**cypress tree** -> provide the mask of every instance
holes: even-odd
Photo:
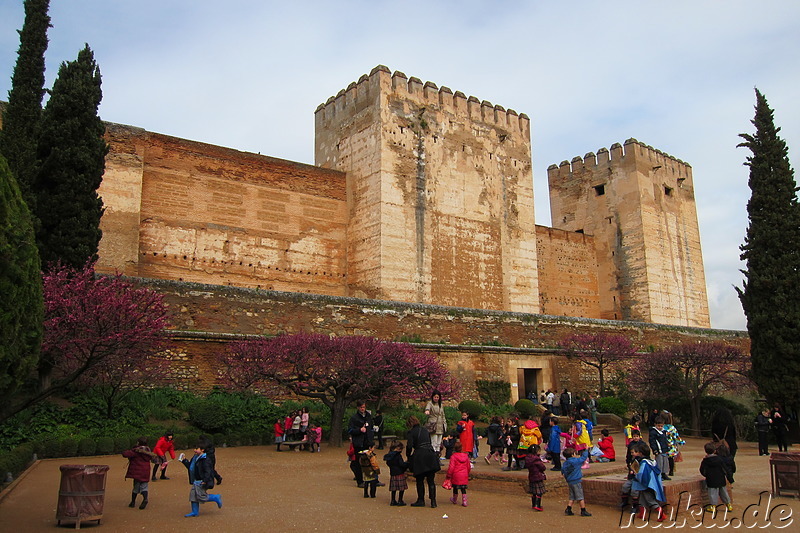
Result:
[[[103,138],[105,127],[97,113],[102,96],[100,71],[87,44],[75,61],[62,63],[49,100],[44,110],[37,153],[40,166],[35,182],[37,199],[36,212],[39,223],[37,230],[37,242],[43,266],[59,261],[64,265],[79,269],[89,260],[95,260],[102,233],[99,226],[103,210],[103,203],[97,192],[101,182],[108,145]]]
[[[0,405],[6,405],[14,393],[31,373],[38,360],[42,335],[43,313],[42,281],[39,261],[30,214],[17,185],[4,158],[0,155],[0,296],[0,380]]]
[[[769,400],[797,404],[800,399],[800,300],[800,208],[797,197],[797,187],[788,157],[788,149],[774,124],[773,113],[763,95],[756,89],[755,117],[752,122],[756,129],[755,134],[740,134],[744,141],[739,146],[748,148],[752,153],[745,164],[750,167],[749,180],[751,196],[747,206],[749,223],[740,258],[746,262],[744,289],[737,289],[747,320],[747,328],[751,340],[752,376],[761,393]]]
[[[44,95],[45,67],[45,54],[48,44],[47,31],[50,26],[50,18],[48,14],[49,0],[24,0],[25,18],[20,34],[20,46],[16,65],[12,77],[12,87],[8,94],[8,104],[3,115],[3,127],[0,131],[0,152],[5,158],[26,202],[32,208],[34,200],[32,190],[32,184],[36,170],[36,149]]]

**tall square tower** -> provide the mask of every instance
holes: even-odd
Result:
[[[554,227],[593,235],[597,252],[600,305],[602,318],[710,328],[710,322],[691,167],[682,161],[631,138],[623,145],[613,144],[610,152],[605,148],[548,168],[552,222]]]
[[[410,302],[537,313],[539,305],[529,119],[523,114],[427,82],[378,66],[316,109],[315,164],[346,172],[349,221],[347,240],[347,284],[349,295]]]

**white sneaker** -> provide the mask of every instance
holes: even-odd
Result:
[[[182,462],[185,458],[185,454],[184,453],[180,453],[178,457],[178,460]]]

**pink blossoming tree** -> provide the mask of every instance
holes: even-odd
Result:
[[[691,426],[694,434],[699,435],[700,425],[700,401],[703,396],[716,392],[722,392],[740,389],[749,386],[750,359],[739,348],[718,342],[698,342],[670,346],[653,353],[640,355],[633,363],[627,378],[627,384],[632,394],[642,399],[669,398],[687,398],[691,408]]]
[[[606,371],[612,368],[619,363],[630,360],[637,353],[631,341],[626,336],[601,333],[594,334],[574,334],[562,340],[559,345],[564,351],[567,357],[576,359],[582,364],[597,369],[599,381],[599,396],[605,396],[605,379]]]
[[[106,400],[112,405],[127,386],[133,386],[145,379],[152,383],[153,374],[161,368],[154,355],[165,348],[167,339],[163,332],[167,323],[167,309],[160,294],[146,288],[138,288],[120,276],[96,276],[92,264],[87,264],[82,270],[65,267],[55,267],[45,274],[43,282],[45,311],[44,334],[38,366],[39,378],[36,390],[0,408],[0,419],[6,418],[23,409],[39,402],[75,383],[81,383],[106,389]]]
[[[446,368],[432,354],[417,350],[408,344],[382,341],[376,338],[360,336],[334,337],[318,334],[301,333],[232,343],[228,351],[220,355],[224,378],[229,388],[265,392],[276,385],[281,389],[296,395],[319,400],[331,410],[331,444],[337,446],[342,444],[343,421],[346,407],[355,400],[422,398],[434,387],[451,395],[455,387]]]

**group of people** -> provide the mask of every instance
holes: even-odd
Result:
[[[577,413],[586,412],[594,424],[597,424],[597,417],[598,405],[597,400],[594,394],[579,397],[576,401],[573,398],[573,394],[566,388],[560,393],[556,390],[541,390],[538,400],[548,411],[557,416],[565,416],[570,417]],[[535,394],[531,394],[531,400],[536,401]]]
[[[285,442],[301,443],[307,449],[312,453],[321,451],[322,432],[322,428],[316,424],[310,423],[310,415],[307,407],[302,408],[291,412],[284,417],[277,419],[274,424],[274,437],[277,451],[281,451],[281,444]],[[299,447],[295,447],[295,451],[299,451]]]
[[[630,512],[644,520],[651,512],[655,512],[659,522],[665,520],[664,506],[666,502],[663,481],[669,481],[674,474],[675,462],[681,462],[680,446],[685,444],[672,424],[672,415],[666,411],[654,411],[649,417],[649,442],[643,441],[639,416],[634,416],[625,428],[628,474],[622,489],[621,505],[623,509],[630,506]],[[705,479],[709,503],[705,510],[714,513],[721,499],[728,511],[734,510],[725,485],[734,482],[736,443],[736,436],[730,411],[717,411],[712,422],[712,441],[704,445],[705,455],[698,470]]]
[[[771,410],[766,406],[761,413],[757,415],[755,422],[758,438],[759,456],[770,455],[768,443],[770,430],[773,434],[779,451],[787,451],[788,447],[787,435],[788,433],[788,418],[781,405],[776,402]]]
[[[129,508],[135,507],[138,495],[143,497],[138,509],[145,510],[149,501],[149,482],[154,482],[158,479],[167,480],[166,471],[169,460],[168,456],[175,460],[174,437],[173,432],[167,432],[164,436],[160,437],[152,451],[148,446],[147,437],[140,437],[134,447],[123,452],[122,456],[129,459],[125,477],[134,480]],[[216,461],[215,448],[212,441],[209,437],[201,435],[196,443],[193,456],[188,460],[182,452],[177,459],[187,468],[190,487],[189,499],[191,510],[185,517],[195,517],[199,515],[200,504],[210,501],[216,503],[219,509],[222,505],[221,495],[207,492],[224,481],[216,470]],[[156,477],[159,469],[161,473],[160,478]],[[151,473],[150,464],[154,465]]]

